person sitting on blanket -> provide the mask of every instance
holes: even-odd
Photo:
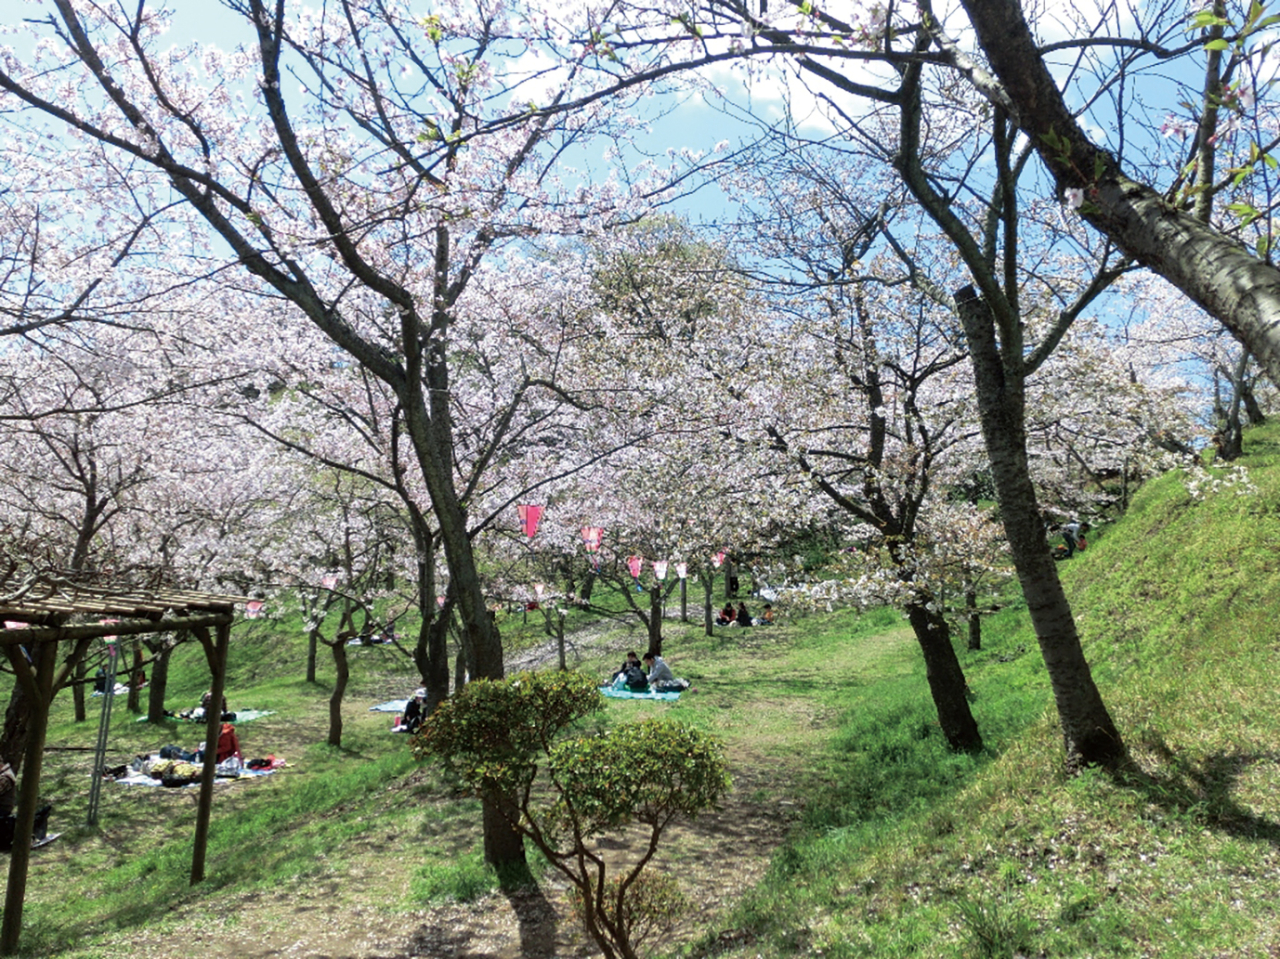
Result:
[[[408,701],[402,721],[395,731],[414,733],[426,717],[426,688],[420,688],[415,691],[414,697]]]
[[[611,685],[616,689],[623,689],[633,692],[647,692],[649,688],[648,681],[639,661],[633,653],[629,653],[627,661],[623,665],[623,670],[616,674]]]
[[[640,660],[638,654],[634,651],[628,651],[620,669],[613,674],[610,679],[610,684],[614,684],[621,677],[625,678],[630,669],[640,669]]]
[[[179,718],[202,721],[206,718],[208,709],[213,699],[212,690],[206,690],[202,697],[199,705],[192,709],[179,713]],[[220,719],[225,722],[232,722],[236,719],[235,714],[229,712],[225,693],[222,698],[222,707]]]
[[[736,618],[736,612],[732,602],[727,602],[726,604],[718,614],[715,621],[716,625],[727,626],[735,622]]]
[[[739,603],[736,612],[736,620],[738,625],[744,627],[749,627],[753,625],[753,620],[744,603]]]
[[[648,682],[651,690],[658,692],[678,692],[688,688],[688,681],[676,678],[662,657],[648,651],[643,658],[648,667]]]

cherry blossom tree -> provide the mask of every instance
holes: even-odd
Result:
[[[247,47],[227,53],[191,46],[160,49],[161,16],[142,5],[127,12],[57,0],[36,29],[48,38],[25,64],[9,58],[0,74],[0,86],[17,102],[62,125],[59,134],[116,158],[148,217],[158,212],[161,192],[184,205],[173,219],[193,215],[222,249],[269,294],[289,302],[358,365],[389,388],[400,410],[415,472],[427,494],[449,572],[449,589],[479,676],[502,677],[502,648],[476,569],[466,487],[459,487],[455,464],[467,437],[455,429],[458,327],[485,261],[503,257],[516,240],[554,231],[581,232],[592,218],[615,213],[629,191],[559,183],[556,157],[608,122],[610,110],[583,110],[561,121],[545,115],[489,122],[494,113],[522,103],[562,101],[579,81],[579,67],[539,62],[543,11],[454,4],[425,19],[401,5],[344,2],[315,12],[252,0],[227,4],[240,21]],[[495,863],[523,860],[519,840],[493,808],[486,808],[486,856]],[[117,205],[111,212],[133,223],[140,213]]]

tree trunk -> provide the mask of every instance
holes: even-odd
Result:
[[[346,651],[346,638],[340,634],[330,645],[335,665],[336,676],[333,690],[329,700],[329,728],[327,741],[330,746],[340,747],[343,725],[342,710],[342,703],[349,677],[349,668]]]
[[[26,762],[22,763],[17,756],[10,760],[11,766],[21,765],[25,767],[19,786],[13,847],[10,856],[8,880],[0,934],[0,954],[13,955],[18,951],[35,815],[39,797],[42,759],[46,738],[50,704],[55,691],[53,675],[57,661],[58,641],[45,641],[36,644],[30,651],[34,676],[29,678],[35,688],[22,698],[30,715],[30,732],[23,744]],[[7,651],[11,662],[23,654],[11,646]],[[15,681],[15,689],[26,685],[19,676]]]
[[[149,723],[156,724],[162,723],[164,719],[164,705],[167,688],[167,681],[170,659],[175,645],[164,641],[155,653],[149,690],[147,719]]]
[[[502,874],[523,868],[527,869],[527,862],[521,834],[512,826],[510,820],[503,814],[500,802],[487,798],[482,802],[483,810],[484,856],[486,862],[498,869],[500,882],[505,884],[507,880]]]
[[[445,606],[437,609],[425,610],[417,644],[414,651],[414,659],[427,693],[426,710],[429,716],[449,695],[448,629],[452,612],[452,603],[447,600]],[[436,607],[436,599],[430,598],[431,607]]]
[[[308,639],[306,669],[306,682],[312,684],[316,683],[317,667],[317,647],[318,645],[317,634],[315,630],[308,631]]]
[[[454,673],[454,690],[455,694],[463,688],[466,682],[467,672],[466,658],[464,650],[460,646],[456,655]]]
[[[657,581],[649,591],[650,607],[647,623],[648,631],[648,652],[654,655],[662,655],[662,624],[664,608],[664,601],[662,583]]]
[[[977,595],[975,590],[971,589],[965,591],[965,597],[967,617],[968,650],[977,651],[981,650],[981,618],[977,608]]]
[[[135,715],[141,712],[141,690],[142,678],[144,674],[143,665],[144,656],[140,639],[135,639],[132,654],[132,665],[128,675],[127,710]]]
[[[6,711],[3,732],[0,736],[0,756],[9,762],[15,774],[20,773],[25,756],[31,705],[27,692],[22,684],[15,681]]]
[[[1084,657],[1074,620],[1045,536],[1045,530],[1029,473],[1021,405],[1022,385],[1016,371],[1007,371],[999,355],[991,311],[969,286],[954,295],[970,347],[983,434],[992,469],[1001,516],[1017,573],[1051,682],[1064,739],[1067,767],[1073,770],[1083,765],[1115,766],[1126,757],[1125,745],[1103,702]]]
[[[557,641],[559,668],[562,671],[567,671],[567,666],[565,636],[565,616],[563,611],[557,611],[555,626],[555,633]]]
[[[945,619],[940,613],[932,612],[917,603],[906,607],[907,615],[922,651],[926,667],[926,675],[942,732],[950,747],[955,751],[975,752],[981,750],[983,742],[967,699],[967,684],[950,638],[950,631]]]
[[[85,689],[86,665],[83,659],[76,665],[74,672],[73,699],[74,721],[78,723],[85,722],[87,718],[86,699]]]

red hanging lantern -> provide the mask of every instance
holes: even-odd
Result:
[[[528,537],[532,538],[536,533],[541,516],[544,510],[544,506],[522,504],[517,506],[518,513],[523,530]]]

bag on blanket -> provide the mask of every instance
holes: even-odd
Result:
[[[653,690],[657,692],[682,692],[689,688],[689,682],[684,679],[674,679],[676,680],[661,681],[653,685]]]
[[[625,676],[625,684],[627,689],[636,692],[643,692],[648,690],[648,683],[647,678],[643,671],[637,666],[629,666],[626,671]]]

